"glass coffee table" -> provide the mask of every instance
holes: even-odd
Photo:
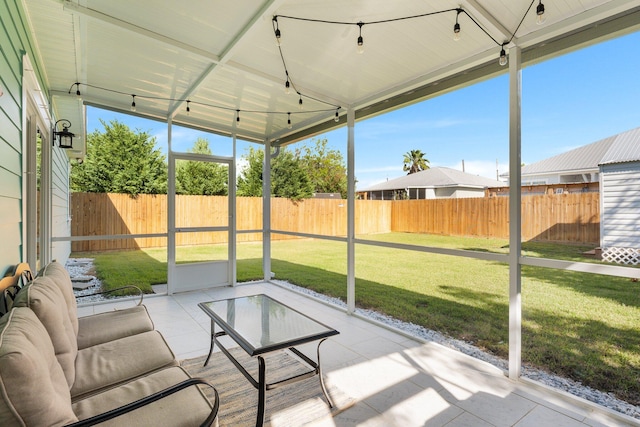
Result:
[[[328,337],[339,334],[339,332],[264,294],[201,303],[197,304],[211,319],[211,341],[209,355],[203,365],[207,366],[215,344],[258,391],[258,407],[256,425],[263,426],[266,391],[288,384],[318,375],[321,388],[330,408],[334,406],[327,392],[323,379],[320,364],[320,346]],[[266,366],[262,355],[282,349],[288,349],[306,363],[312,370],[272,383],[266,383]],[[258,359],[258,381],[253,377],[231,354],[220,342],[218,338],[225,335],[231,337],[247,354]],[[317,340],[317,363],[294,347]],[[216,333],[216,324],[221,330]]]

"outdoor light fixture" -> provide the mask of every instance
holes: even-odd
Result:
[[[281,32],[279,29],[278,24],[277,17],[273,17],[272,22],[274,26],[274,31],[276,39],[277,46],[281,46]]]
[[[502,48],[500,52],[499,64],[502,66],[504,66],[506,65],[508,61],[505,49],[504,50],[504,45],[502,45]]]
[[[459,15],[464,11],[461,9],[457,9],[456,21],[454,27],[454,41],[459,41],[461,37],[460,30],[461,29],[458,20]]]
[[[292,129],[291,116],[290,117],[291,113],[290,112],[286,113],[288,114],[288,119],[287,121],[288,129]]]
[[[543,4],[541,0],[539,0],[539,3],[536,9],[537,18],[536,19],[536,24],[538,25],[542,25],[546,21],[545,10],[544,4]]]
[[[357,24],[359,28],[359,35],[357,39],[357,52],[358,54],[362,54],[364,52],[363,39],[362,35],[361,34],[362,26],[365,24],[361,21],[357,23]]]
[[[136,108],[135,97],[137,95],[131,95],[132,97],[131,110],[132,112],[136,112]]]
[[[61,119],[56,122],[54,126],[53,135],[53,144],[55,147],[57,139],[57,147],[65,149],[69,149],[73,148],[72,143],[74,134],[68,130],[71,126],[71,123],[65,119]],[[57,129],[59,123],[62,122],[63,130],[58,132]]]

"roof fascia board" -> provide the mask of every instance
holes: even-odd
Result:
[[[78,5],[68,0],[64,0],[63,7],[73,13],[77,13],[96,20],[113,25],[122,29],[138,34],[175,47],[208,59],[216,63],[220,61],[220,57],[212,53],[196,47],[165,36],[160,34],[111,16],[90,8]]]

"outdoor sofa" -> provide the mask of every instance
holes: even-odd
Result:
[[[17,292],[10,310],[0,318],[0,426],[123,425],[181,426],[217,425],[218,396],[212,404],[197,385],[214,388],[201,379],[193,379],[178,364],[173,353],[160,333],[154,329],[146,310],[143,306],[81,318],[77,318],[77,307],[69,275],[61,264],[54,262],[46,266],[35,279]]]

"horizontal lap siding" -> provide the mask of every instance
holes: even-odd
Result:
[[[16,13],[15,3],[11,2],[0,2],[0,44],[2,48],[0,52],[0,85],[4,93],[0,98],[0,183],[0,234],[2,241],[0,248],[0,275],[4,274],[9,267],[22,261],[22,211],[21,188],[22,155],[21,150],[21,132],[22,128],[21,109],[22,85],[21,87],[22,63],[21,57],[23,48],[19,34],[20,29],[15,26],[15,22],[20,22],[20,17]]]
[[[640,248],[640,161],[622,164],[606,165],[602,167],[602,196],[603,200],[602,231],[602,246],[606,248],[612,247],[633,248]]]

